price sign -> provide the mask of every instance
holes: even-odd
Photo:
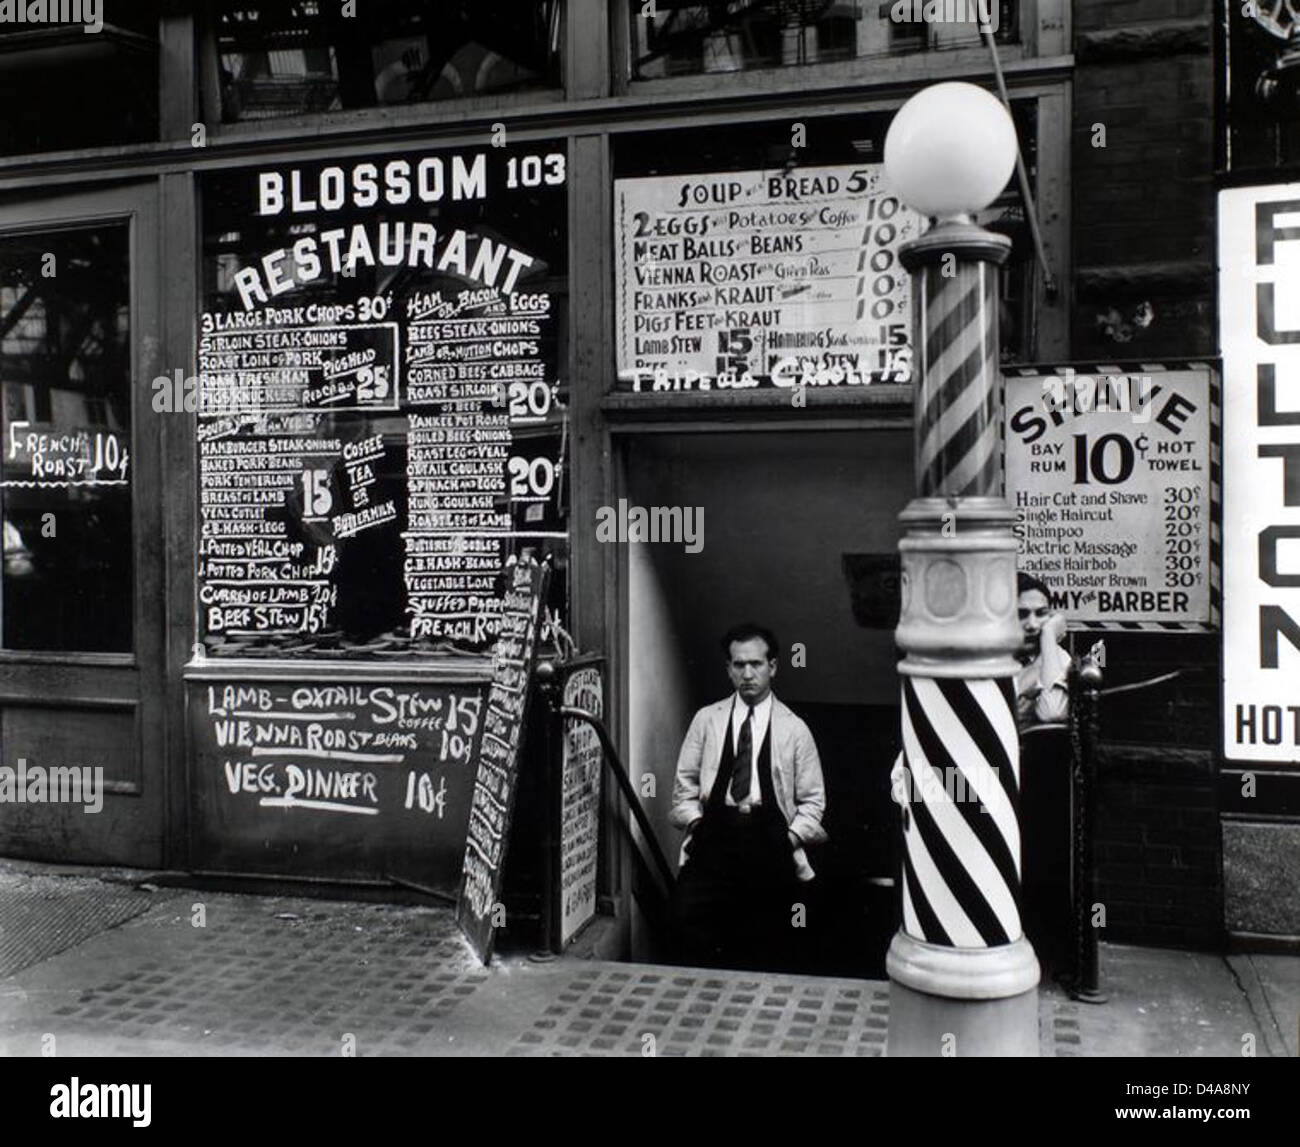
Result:
[[[616,182],[618,354],[619,386],[628,391],[683,391],[758,387],[843,386],[909,382],[912,376],[910,278],[897,259],[900,245],[918,234],[920,219],[886,188],[881,165],[802,167],[795,173],[764,171],[626,179]]]
[[[1218,382],[1208,365],[1101,367],[1083,366],[1013,371],[1006,377],[1006,498],[1018,512],[1019,568],[1040,578],[1052,589],[1053,606],[1066,612],[1072,625],[1090,628],[1206,629],[1218,626],[1218,549],[1211,532],[1217,530],[1218,496],[1211,428],[1219,425]]]

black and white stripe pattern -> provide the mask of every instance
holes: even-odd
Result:
[[[905,779],[903,927],[914,938],[938,945],[961,947],[990,947],[1009,943],[1021,937],[1020,889],[1019,754],[1012,678],[976,679],[904,677],[902,704]]]

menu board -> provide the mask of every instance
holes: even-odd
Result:
[[[490,959],[496,912],[516,790],[518,753],[526,716],[542,601],[548,573],[547,566],[521,560],[510,569],[509,588],[504,596],[501,634],[494,651],[492,680],[487,696],[477,773],[470,809],[457,921],[485,964]]]
[[[326,163],[216,174],[204,178],[205,301],[200,320],[196,390],[199,489],[198,598],[200,636],[208,656],[396,657],[431,652],[488,654],[501,629],[506,562],[523,553],[545,555],[567,544],[563,519],[565,390],[558,368],[567,301],[564,146],[541,144],[453,153],[389,155],[347,165]]]
[[[485,713],[486,683],[397,683],[340,676],[337,680],[263,680],[222,676],[217,670],[190,682],[188,704],[194,760],[191,844],[196,868],[219,871],[241,870],[346,880],[399,877],[453,897],[458,888]]]
[[[1012,370],[1006,374],[1006,496],[1018,512],[1019,568],[1044,580],[1071,624],[1093,628],[1206,629],[1217,623],[1218,555],[1210,534],[1218,513],[1217,461],[1211,430],[1219,426],[1218,385],[1209,366],[1198,364],[1153,366],[1148,364],[1128,370],[1114,365]]]
[[[885,188],[883,165],[861,164],[616,180],[615,194],[618,388],[636,393],[765,387],[844,386],[911,381],[911,278],[898,261],[899,246],[919,233],[920,218]]]
[[[562,746],[560,840],[560,901],[561,945],[567,944],[595,914],[603,749],[598,735],[587,722],[570,718],[566,721]],[[563,684],[562,705],[583,710],[598,718],[603,717],[603,682],[600,668],[593,666],[571,670]]]

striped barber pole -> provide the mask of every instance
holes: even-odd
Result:
[[[1020,896],[1019,761],[1013,682],[1009,678],[964,679],[905,677],[902,700],[904,750],[895,777],[895,796],[903,807],[903,928],[918,940],[949,947],[978,948],[1008,944],[1022,936]]]
[[[916,350],[919,381],[916,402],[915,448],[917,493],[921,496],[1000,496],[1003,488],[999,442],[1002,418],[999,378],[997,266],[981,260],[956,261],[930,263],[917,270]]]

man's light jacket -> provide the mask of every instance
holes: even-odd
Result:
[[[825,786],[818,752],[813,736],[804,721],[774,695],[768,734],[771,741],[772,781],[777,803],[790,831],[804,844],[817,844],[828,838],[822,823],[825,807]],[[683,830],[703,816],[705,806],[718,773],[724,742],[729,732],[734,695],[699,710],[693,718],[680,751],[676,770],[670,823]],[[797,847],[794,858],[799,878],[807,881],[814,875],[802,847]],[[683,843],[679,864],[684,864],[689,837]]]

